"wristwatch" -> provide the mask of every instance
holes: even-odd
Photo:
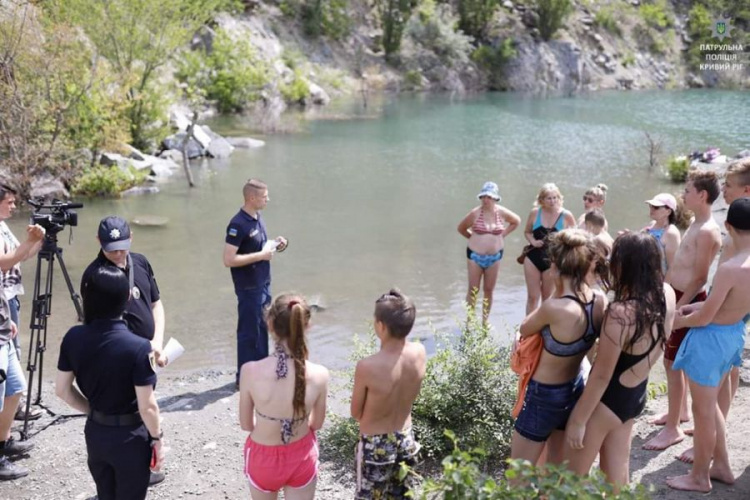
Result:
[[[154,437],[149,434],[149,437],[151,441],[159,441],[162,439],[163,435],[163,430],[161,430],[158,437]]]

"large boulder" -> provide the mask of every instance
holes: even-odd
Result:
[[[217,159],[221,159],[228,158],[231,154],[234,148],[227,140],[221,137],[212,140],[208,147],[207,151],[210,156]]]
[[[262,147],[265,145],[265,141],[260,140],[246,137],[227,137],[226,139],[230,144],[236,148],[240,148],[253,149]]]
[[[48,175],[44,175],[36,178],[32,182],[30,188],[30,198],[56,199],[66,199],[71,196],[61,180]]]
[[[324,89],[318,85],[312,82],[308,81],[307,82],[310,94],[308,99],[311,103],[317,105],[327,105],[330,101],[330,97]]]
[[[186,136],[186,132],[179,132],[164,139],[162,143],[163,150],[173,150],[182,151],[182,145]],[[195,138],[191,138],[188,142],[187,147],[187,154],[189,159],[193,159],[201,157],[205,155],[205,149]]]

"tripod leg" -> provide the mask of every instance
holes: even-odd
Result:
[[[52,256],[47,252],[41,251],[37,256],[37,262],[34,286],[30,324],[29,329],[30,343],[28,353],[28,361],[27,368],[28,372],[26,412],[21,436],[23,440],[28,439],[28,419],[33,389],[34,375],[39,359],[40,333],[42,329],[46,329],[46,316],[47,294],[40,294],[42,270],[42,261],[47,260]]]
[[[77,313],[79,322],[83,322],[83,311],[81,297],[76,292],[73,286],[68,272],[63,259],[62,249],[56,247],[55,252],[59,261],[61,270],[73,303]]]
[[[54,271],[54,261],[55,253],[49,254],[47,273],[45,287],[45,293],[43,297],[44,301],[44,306],[41,312],[42,314],[40,320],[43,326],[38,337],[39,373],[37,380],[37,398],[35,402],[36,405],[41,405],[42,399],[43,367],[44,369],[44,352],[46,351],[47,335],[47,321],[51,312],[52,302],[51,304],[52,296]]]

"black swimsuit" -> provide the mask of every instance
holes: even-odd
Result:
[[[632,368],[638,363],[650,355],[650,354],[659,342],[654,339],[651,346],[645,353],[638,355],[629,354],[623,351],[620,355],[610,382],[601,399],[601,403],[610,409],[623,423],[638,416],[646,406],[648,377],[642,382],[633,388],[624,386],[620,382],[620,376],[626,371]]]
[[[532,229],[534,239],[545,242],[541,248],[533,247],[527,252],[526,256],[542,274],[552,266],[547,251],[547,240],[548,236],[563,229],[564,223],[564,218],[565,210],[561,211],[553,226],[549,228],[542,225],[541,216],[541,208],[539,208],[538,214]]]

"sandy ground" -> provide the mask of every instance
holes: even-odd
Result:
[[[150,490],[149,499],[230,499],[249,498],[249,490],[242,472],[242,448],[246,435],[240,429],[238,421],[238,396],[234,389],[234,375],[228,370],[161,377],[157,393],[164,420],[163,425],[168,453],[165,465],[166,481]],[[53,395],[51,382],[43,389],[43,404],[48,407],[50,413],[33,423],[31,440],[37,445],[30,456],[18,462],[31,469],[31,474],[22,479],[0,483],[0,498],[37,500],[48,499],[94,499],[95,487],[87,468],[83,432],[84,418],[75,415]],[[690,439],[661,453],[641,450],[641,445],[658,431],[646,422],[650,416],[665,409],[667,398],[663,396],[651,402],[635,427],[631,463],[632,481],[654,486],[654,498],[679,500],[701,498],[705,495],[676,492],[665,485],[666,476],[683,474],[689,467],[673,458],[692,444]],[[745,376],[728,421],[730,454],[737,481],[732,487],[716,483],[711,497],[723,500],[747,500],[750,496],[750,421],[750,389]],[[352,474],[329,463],[322,462],[317,498],[334,500],[352,498]]]

